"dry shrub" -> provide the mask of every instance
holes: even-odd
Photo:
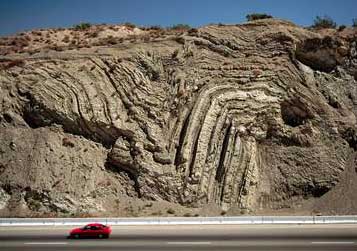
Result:
[[[8,46],[8,37],[0,37],[0,46]]]
[[[156,25],[148,27],[148,30],[163,30],[163,28],[162,27],[158,25]]]
[[[110,35],[105,38],[100,39],[97,43],[96,43],[93,45],[99,46],[112,45],[123,42],[123,38],[121,37],[114,37],[111,35]]]
[[[62,51],[65,49],[63,47],[59,46],[56,44],[51,46],[50,45],[50,49],[57,51]]]
[[[337,25],[332,18],[326,15],[322,17],[317,15],[314,21],[314,25],[313,23],[312,28],[322,29],[325,28],[336,28]]]
[[[189,25],[185,24],[177,24],[171,27],[172,31],[173,30],[185,31],[191,29],[191,27]]]
[[[62,144],[62,145],[66,147],[71,147],[72,148],[76,145],[71,141],[72,140],[66,137],[64,139],[63,137]]]
[[[24,48],[28,46],[29,46],[29,44],[30,38],[27,36],[21,36],[15,37],[17,36],[13,37],[8,37],[0,38],[0,54],[2,55],[6,55],[11,53],[22,52],[23,52]]]
[[[192,28],[188,30],[188,34],[190,35],[197,34],[198,33],[198,29],[194,28]]]
[[[110,44],[113,45],[117,43],[117,42],[116,38],[110,35],[106,38],[105,42],[106,40],[106,44]]]
[[[270,15],[265,13],[254,13],[246,15],[246,17],[247,21],[251,21],[263,19],[270,19],[274,17]]]
[[[17,66],[23,66],[25,64],[24,60],[20,59],[16,59],[12,60],[2,59],[4,60],[0,60],[0,69],[4,69],[4,70]]]
[[[78,48],[89,48],[92,46],[90,45],[89,44],[87,41],[82,41],[79,45],[78,43]]]
[[[70,39],[69,35],[65,35],[62,41],[62,42],[67,43],[71,42],[70,41]]]
[[[345,28],[346,30],[346,25],[340,25],[338,28],[339,33],[340,32],[344,30]]]
[[[171,208],[170,207],[167,211],[168,214],[175,214],[175,210]]]
[[[81,23],[76,25],[72,28],[75,30],[85,30],[89,29],[92,25],[89,23]]]
[[[20,47],[25,47],[29,45],[29,41],[24,37],[15,37],[11,40],[7,40],[9,41],[9,44],[8,45]]]
[[[124,23],[124,27],[125,26],[130,30],[132,31],[132,29],[133,31],[136,26],[135,24],[129,22],[125,22],[127,23]]]
[[[42,34],[42,32],[40,31],[32,31],[31,33],[36,36],[41,36]]]
[[[112,25],[111,25],[107,28],[114,31],[118,31],[118,28]]]
[[[91,33],[88,35],[88,37],[93,38],[94,38],[98,37],[99,33],[99,31],[95,31]]]
[[[26,35],[22,36],[23,38],[24,39],[27,41],[30,41],[31,39],[29,35]]]

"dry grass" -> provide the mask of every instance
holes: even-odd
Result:
[[[119,44],[125,41],[130,42],[151,42],[160,39],[164,39],[170,36],[178,36],[185,33],[192,34],[199,32],[195,29],[185,25],[179,25],[169,28],[163,28],[157,25],[148,27],[137,27],[136,25],[129,23],[125,23],[120,25],[93,25],[74,28],[63,28],[43,30],[36,30],[28,32],[23,32],[17,35],[9,37],[4,37],[0,38],[0,55],[10,55],[16,53],[28,53],[31,55],[40,52],[47,52],[51,50],[60,51],[74,49],[89,48],[93,46],[110,46]]]

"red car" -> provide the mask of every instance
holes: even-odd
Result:
[[[70,231],[69,238],[75,238],[77,239],[82,237],[89,238],[96,238],[94,237],[101,238],[108,238],[112,231],[110,226],[105,225],[97,223],[91,223],[93,224],[88,224],[83,227],[73,229]]]

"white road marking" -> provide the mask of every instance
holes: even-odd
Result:
[[[342,241],[338,242],[340,241],[331,242],[333,241],[329,241],[323,242],[325,241],[321,241],[319,242],[310,242],[313,244],[325,244],[327,245],[332,244],[330,245],[345,244],[345,245],[348,244],[346,245],[350,244],[354,244],[354,242],[350,241],[344,241],[344,242]]]
[[[209,245],[212,243],[210,242],[167,242],[168,245]]]
[[[23,244],[27,245],[65,245],[69,243],[66,242],[27,242]]]

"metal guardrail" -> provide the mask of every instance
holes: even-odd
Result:
[[[352,216],[247,216],[225,217],[169,217],[135,218],[0,218],[0,226],[50,226],[73,225],[84,225],[93,222],[112,225],[206,225],[229,224],[357,224],[357,215]]]

